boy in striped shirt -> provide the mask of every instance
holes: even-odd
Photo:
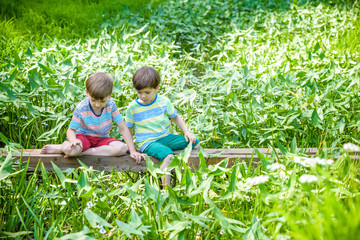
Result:
[[[194,148],[198,148],[200,145],[199,141],[187,128],[182,118],[178,115],[176,110],[168,98],[157,94],[160,87],[160,77],[158,72],[152,67],[146,66],[137,70],[134,75],[132,80],[138,96],[138,98],[132,101],[129,106],[126,113],[125,122],[131,133],[134,128],[136,142],[141,151],[155,158],[159,159],[162,163],[160,169],[164,170],[169,165],[174,154],[173,150],[178,150],[186,148],[189,142],[192,142]],[[177,135],[169,133],[169,128],[171,124],[170,119],[183,131],[184,135]],[[167,175],[161,179],[168,186],[170,186],[170,176]]]
[[[133,143],[132,136],[127,127],[114,102],[111,98],[113,86],[113,80],[111,76],[105,73],[99,72],[90,75],[86,81],[86,98],[77,105],[68,129],[66,133],[68,141],[61,144],[46,145],[41,149],[41,153],[64,153],[66,157],[73,157],[83,155],[114,156],[120,156],[125,154],[129,150],[132,158],[138,163],[145,158],[145,155],[137,152]],[[127,145],[127,146],[120,140],[110,137],[109,134],[112,127],[112,120],[116,123]]]

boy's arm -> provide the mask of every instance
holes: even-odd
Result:
[[[132,134],[129,130],[124,121],[122,121],[116,125],[118,126],[118,127],[128,147],[130,152],[130,156],[137,162],[135,163],[139,163],[142,161],[140,160],[145,160],[145,155],[140,153],[136,151],[133,141]]]
[[[78,145],[82,146],[82,142],[78,139],[76,137],[76,130],[72,128],[69,127],[66,133],[68,141],[70,142],[70,147],[77,145]]]
[[[196,138],[187,128],[182,118],[178,115],[176,117],[172,118],[172,119],[177,126],[178,126],[181,131],[183,131],[185,139],[187,142],[190,141],[193,143],[197,142],[196,141]]]

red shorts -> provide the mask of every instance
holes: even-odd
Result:
[[[78,133],[77,135],[76,133],[76,138],[80,140],[82,143],[82,150],[83,152],[90,148],[97,147],[105,145],[107,145],[111,142],[114,141],[118,141],[122,142],[123,141],[110,137],[94,137]]]

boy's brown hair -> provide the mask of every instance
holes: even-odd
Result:
[[[156,88],[160,83],[160,76],[158,72],[152,67],[148,66],[144,66],[136,71],[132,79],[134,87],[138,90],[139,90],[143,89],[147,87]]]
[[[90,96],[98,100],[102,100],[112,94],[113,84],[113,80],[111,76],[110,75],[103,72],[99,72],[92,74],[87,78],[86,83],[86,89]]]

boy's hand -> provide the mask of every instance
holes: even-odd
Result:
[[[72,148],[77,145],[80,145],[78,146],[82,147],[82,142],[78,139],[73,140],[75,141],[68,141],[70,142],[69,149],[70,151],[71,149]]]
[[[145,160],[145,154],[140,153],[136,151],[132,151],[134,152],[130,152],[130,157],[134,159],[138,165],[142,160]]]
[[[188,132],[184,132],[184,135],[185,139],[188,143],[190,140],[193,144],[194,143],[196,142],[196,138],[191,132],[187,131]]]

